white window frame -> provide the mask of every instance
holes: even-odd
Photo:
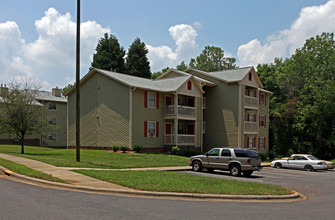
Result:
[[[260,149],[265,149],[265,141],[264,137],[260,137],[259,141],[260,139],[259,147],[260,145]]]
[[[56,141],[57,139],[57,133],[51,132],[49,132],[48,135],[48,140],[51,140]]]
[[[148,121],[147,124],[147,137],[156,137],[156,122],[152,121]],[[149,128],[152,126],[153,124],[153,128]]]
[[[255,138],[253,137],[249,137],[249,141],[248,146],[249,148],[254,149],[255,147]]]
[[[48,109],[51,110],[55,110],[53,111],[57,110],[57,103],[55,102],[48,102]],[[53,105],[54,103],[54,107],[53,109]]]
[[[157,105],[156,94],[157,93],[149,92],[147,93],[148,107],[149,108],[156,108]]]

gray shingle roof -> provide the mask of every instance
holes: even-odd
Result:
[[[251,71],[252,67],[246,67],[244,68],[239,68],[235,69],[227,70],[212,72],[208,73],[208,75],[211,75],[223,80],[230,83],[232,82],[236,82],[240,81]]]
[[[38,91],[36,95],[37,96],[36,99],[38,100],[58,102],[67,102],[67,98],[66,98],[63,96],[59,97],[52,95],[52,92],[40,91]]]
[[[176,78],[172,78],[161,80],[153,80],[124,74],[98,69],[94,69],[98,72],[106,76],[114,79],[122,83],[131,87],[135,87],[140,88],[156,91],[167,92],[175,91],[188,80],[191,76],[183,76]]]

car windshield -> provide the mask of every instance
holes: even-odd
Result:
[[[311,160],[320,160],[314,156],[310,155],[312,156],[306,156]]]

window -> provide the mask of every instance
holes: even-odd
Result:
[[[187,89],[190,90],[192,90],[192,82],[190,81],[188,81]]]
[[[242,149],[234,149],[235,156],[238,157],[248,157],[247,151]]]
[[[159,137],[159,122],[145,121],[144,124],[144,136],[147,137]]]
[[[253,97],[257,97],[256,92],[255,90],[249,90],[249,96]]]
[[[156,93],[153,93],[149,92],[148,95],[148,106],[152,108],[156,108]]]
[[[57,124],[56,119],[57,118],[52,118],[48,120],[48,124],[51,125],[56,125]]]
[[[55,142],[56,138],[56,133],[48,133],[48,140],[54,140]]]
[[[255,148],[255,137],[248,137],[247,140],[247,147],[250,148]]]
[[[265,102],[266,104],[265,100],[266,96],[265,98],[265,94],[261,94],[260,97],[260,104],[262,105],[266,105]]]
[[[262,137],[260,138],[259,139],[259,148],[261,149],[265,149],[265,139],[266,138]]]
[[[56,110],[57,108],[57,106],[55,102],[49,102],[48,105],[48,109],[52,110]]]
[[[248,113],[248,121],[255,122],[256,122],[256,114],[252,114]]]
[[[221,155],[222,156],[226,157],[230,157],[231,155],[231,153],[229,149],[223,149]]]
[[[213,149],[209,151],[206,155],[209,156],[219,156],[220,149]]]
[[[253,73],[249,72],[249,77],[248,75],[249,81],[252,81],[252,74]]]
[[[260,116],[260,123],[259,121],[260,126],[265,127],[266,125],[266,120],[265,116],[261,115]]]

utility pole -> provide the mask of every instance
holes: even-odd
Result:
[[[80,17],[80,0],[77,0],[77,20],[76,39],[76,161],[80,163],[80,22],[81,24]]]

